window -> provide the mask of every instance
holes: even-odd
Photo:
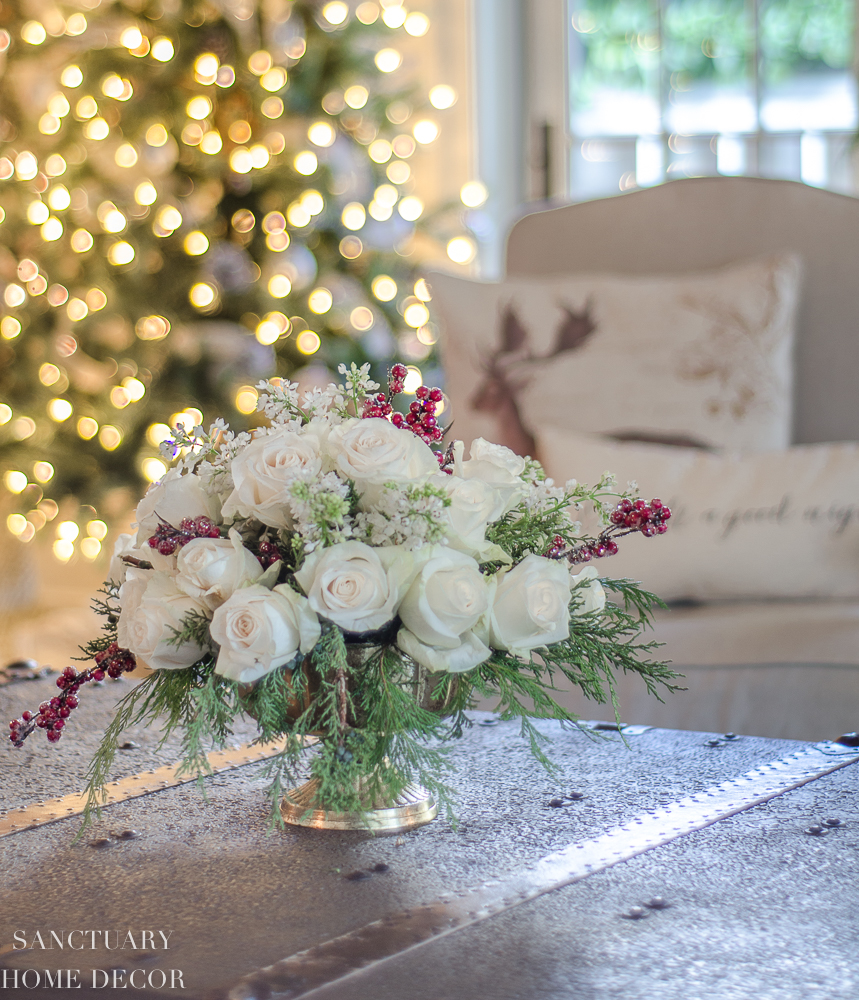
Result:
[[[672,177],[745,174],[798,180],[846,192],[854,192],[851,152],[857,124],[856,82],[853,72],[854,0],[567,0],[570,157],[570,196],[575,200],[655,184]]]

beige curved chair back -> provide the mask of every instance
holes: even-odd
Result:
[[[702,270],[780,251],[796,251],[803,257],[805,273],[797,341],[794,441],[798,443],[859,439],[859,199],[789,181],[722,177],[680,180],[618,196],[556,208],[526,216],[513,225],[507,244],[507,276],[541,276],[588,272],[631,274],[678,273]]]

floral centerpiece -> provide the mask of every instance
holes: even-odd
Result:
[[[450,805],[443,742],[469,724],[465,709],[491,696],[502,718],[519,717],[536,756],[548,763],[531,717],[575,720],[552,696],[560,675],[600,702],[614,696],[613,670],[635,671],[653,693],[675,676],[663,663],[646,658],[655,644],[640,641],[656,598],[629,581],[601,580],[590,561],[617,552],[617,538],[634,532],[649,536],[665,532],[671,512],[658,500],[646,501],[618,490],[608,473],[592,488],[573,481],[556,487],[537,462],[478,438],[466,459],[462,442],[447,442],[438,421],[442,390],[421,386],[403,415],[391,403],[404,390],[405,366],[393,365],[385,392],[353,363],[341,384],[299,395],[296,385],[275,379],[259,384],[260,428],[235,435],[224,422],[177,432],[162,447],[173,465],[136,508],[137,534],[120,537],[98,607],[105,617],[104,633],[83,651],[95,663],[81,671],[69,666],[57,680],[59,694],[11,723],[11,741],[18,747],[39,727],[51,742],[59,741],[84,685],[145,665],[152,671],[123,698],[90,769],[90,807],[97,807],[122,730],[142,720],[160,720],[164,733],[183,732],[183,767],[204,776],[210,744],[223,746],[240,714],[255,718],[260,742],[283,740],[283,749],[269,761],[273,815],[302,770],[310,737],[318,741],[310,761],[315,806],[359,814],[400,795],[413,782],[420,782],[435,800]],[[574,512],[591,505],[602,519],[598,535],[583,536]]]

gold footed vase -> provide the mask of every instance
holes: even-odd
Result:
[[[286,793],[281,803],[281,813],[284,823],[316,829],[368,831],[393,834],[416,828],[432,821],[438,815],[438,804],[428,790],[416,783],[409,783],[397,793],[378,790],[378,783],[366,778],[359,779],[356,789],[358,799],[362,804],[362,810],[345,812],[329,808],[318,797],[320,781],[312,778]],[[412,660],[406,658],[407,673],[403,680],[417,703],[426,710],[443,716],[453,699],[454,689],[443,699],[434,698],[432,692],[438,679]],[[291,702],[288,717],[296,720],[309,707],[312,697],[319,685],[319,679],[309,655],[300,669],[305,674],[305,682]],[[359,672],[364,658],[373,645],[363,643],[350,643],[347,647],[347,657],[353,676]],[[351,730],[361,731],[366,720],[360,716],[346,715],[344,710],[344,723]],[[344,707],[346,703],[345,692],[351,686],[350,679],[344,678]],[[284,683],[293,688],[291,677],[284,676]],[[369,789],[371,784],[376,786],[373,792]]]
[[[328,809],[317,801],[319,779],[311,779],[302,785],[288,792],[284,797],[281,807],[281,813],[285,823],[317,829],[340,830],[364,830],[378,833],[395,834],[416,828],[432,821],[438,815],[438,805],[426,789],[416,784],[408,784],[393,801],[378,797],[366,803],[366,808],[360,812],[340,812]]]

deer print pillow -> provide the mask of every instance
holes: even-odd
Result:
[[[534,435],[543,425],[601,434],[619,439],[742,451],[782,450],[790,444],[792,416],[792,350],[801,271],[799,258],[787,255],[734,265],[718,271],[691,275],[621,276],[584,275],[482,283],[442,274],[430,275],[433,314],[441,329],[441,348],[456,437],[467,442],[480,435],[522,453],[535,455]]]

